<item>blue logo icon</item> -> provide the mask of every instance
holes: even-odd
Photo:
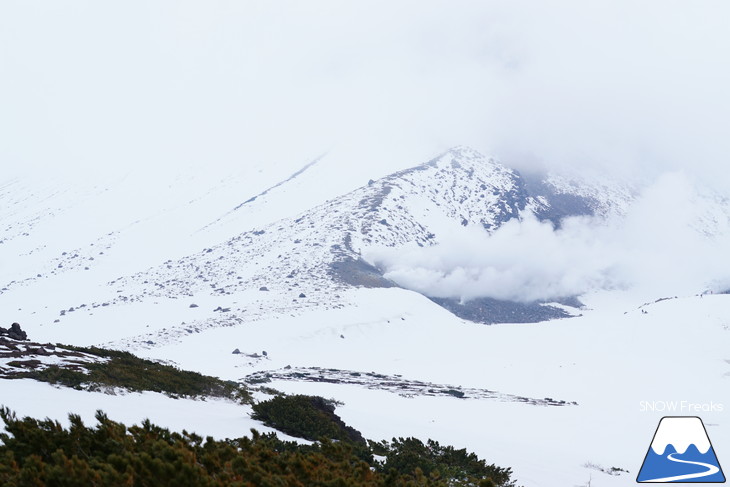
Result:
[[[660,421],[637,478],[638,483],[669,483],[673,482],[700,483],[724,483],[726,480],[708,436],[702,420],[698,417],[664,417]]]

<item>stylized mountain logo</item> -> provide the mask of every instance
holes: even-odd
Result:
[[[664,417],[660,421],[637,478],[637,482],[644,483],[669,483],[673,482],[702,483],[724,483],[726,480],[708,436],[703,423],[699,417]]]

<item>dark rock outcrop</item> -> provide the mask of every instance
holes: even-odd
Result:
[[[0,336],[4,336],[11,339],[16,340],[23,341],[28,339],[26,331],[23,331],[18,323],[13,323],[9,329],[7,329],[0,327]]]

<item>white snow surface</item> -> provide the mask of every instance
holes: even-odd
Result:
[[[263,433],[276,431],[250,418],[251,408],[228,400],[216,399],[197,400],[180,398],[174,399],[163,394],[151,392],[131,393],[119,391],[115,394],[83,391],[54,386],[28,379],[5,380],[0,378],[1,403],[20,416],[28,416],[40,419],[49,418],[69,427],[68,414],[78,414],[87,425],[95,425],[95,412],[102,409],[110,419],[130,425],[149,419],[155,424],[176,431],[185,430],[218,439],[237,438],[251,435],[251,428]],[[280,438],[305,443],[309,442],[276,432]]]
[[[0,327],[18,321],[33,341],[116,347],[224,379],[241,380],[256,372],[315,367],[392,376],[462,388],[486,389],[510,396],[561,400],[578,405],[548,406],[493,399],[461,399],[446,396],[408,395],[354,385],[277,379],[266,385],[290,393],[315,394],[345,402],[336,413],[370,439],[414,436],[466,448],[496,465],[512,467],[519,486],[615,486],[632,484],[659,420],[667,412],[643,410],[642,400],[724,404],[724,409],[701,412],[718,456],[730,451],[730,428],[725,417],[730,406],[730,295],[653,296],[625,290],[600,291],[581,297],[587,306],[579,317],[535,324],[481,325],[461,320],[420,294],[402,288],[356,288],[331,278],[329,263],[356,257],[368,245],[397,246],[412,242],[430,246],[455,224],[494,226],[520,212],[507,204],[509,195],[518,192],[513,171],[466,148],[458,148],[416,168],[372,181],[356,181],[326,156],[293,178],[312,158],[269,167],[251,164],[236,174],[129,174],[18,178],[0,183]],[[62,419],[71,411],[91,421],[95,410],[103,409],[112,419],[132,423],[148,418],[160,425],[220,437],[239,437],[252,428],[270,431],[249,417],[250,408],[221,400],[176,400],[154,393],[109,395],[58,388],[28,380],[0,380],[0,402],[22,415]],[[593,192],[601,211],[621,213],[630,194],[619,187]],[[726,224],[726,199],[704,213],[715,228]],[[556,189],[569,192],[572,185],[553,177]],[[610,476],[611,467],[631,472]]]

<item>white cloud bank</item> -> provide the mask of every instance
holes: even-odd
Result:
[[[730,2],[719,0],[693,2],[674,0],[443,1],[239,0],[131,0],[120,2],[36,0],[8,0],[0,5],[0,178],[16,171],[108,170],[131,167],[164,174],[167,168],[194,166],[214,175],[217,168],[247,170],[288,160],[298,167],[332,148],[339,151],[340,173],[367,166],[373,178],[418,163],[454,145],[469,145],[518,169],[545,168],[577,172],[606,171],[633,179],[684,169],[718,187],[730,189],[728,119],[730,111],[730,63],[725,62],[730,45]],[[510,224],[491,238],[468,229],[437,247],[402,254],[402,267],[384,256],[392,277],[444,294],[542,297],[575,292],[597,286],[622,286],[643,281],[648,274],[657,281],[686,281],[696,273],[710,279],[723,264],[712,246],[678,224],[686,209],[680,200],[652,197],[666,182],[649,191],[626,222],[570,221],[559,232],[532,221]],[[338,185],[335,174],[326,183]]]
[[[434,297],[448,297],[466,300],[482,297],[521,301],[546,300],[583,294],[597,289],[638,288],[655,295],[694,293],[708,289],[724,290],[730,287],[730,263],[726,257],[730,244],[730,208],[717,197],[699,194],[685,173],[670,173],[646,188],[630,208],[627,216],[604,219],[593,217],[576,217],[565,219],[558,230],[549,222],[541,222],[532,217],[509,221],[491,235],[479,228],[466,228],[438,236],[440,243],[433,247],[393,249],[369,249],[366,258],[385,270],[385,276],[406,287]]]
[[[730,47],[730,3],[724,1],[622,0],[536,2],[532,0],[427,1],[255,0],[131,0],[120,2],[36,0],[0,2],[0,168],[5,172],[18,167],[47,168],[202,165],[207,168],[289,159],[306,162],[333,147],[344,147],[350,164],[386,164],[379,174],[411,165],[455,145],[469,145],[512,166],[567,165],[584,170],[596,166],[630,174],[693,167],[714,181],[727,181],[727,115],[730,111],[730,63],[723,62]]]

